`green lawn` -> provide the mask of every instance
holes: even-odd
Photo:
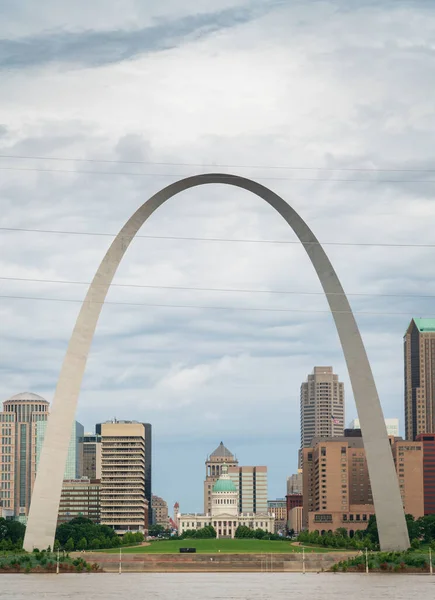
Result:
[[[224,553],[237,553],[241,554],[250,553],[281,553],[302,552],[302,547],[293,545],[290,541],[278,541],[247,539],[203,539],[199,540],[191,539],[183,540],[172,540],[151,542],[149,546],[144,546],[122,547],[122,553],[157,553],[161,554],[172,553],[178,553],[181,547],[195,547],[198,553],[204,554],[221,552]],[[310,553],[331,551],[331,549],[311,547],[306,547],[305,552]],[[112,553],[119,553],[119,548],[111,548],[113,549],[102,550],[99,552]]]

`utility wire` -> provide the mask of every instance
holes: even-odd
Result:
[[[264,312],[287,313],[317,313],[352,314],[368,315],[395,316],[409,316],[409,312],[382,312],[360,311],[336,311],[326,310],[270,308],[254,307],[240,307],[212,306],[179,304],[141,303],[106,301],[99,304],[104,304],[126,306],[140,306],[158,308],[192,309],[201,310],[215,310]],[[38,297],[11,295],[0,295],[0,298],[7,299],[61,302],[82,303],[87,301],[76,299],[71,299],[43,297]]]
[[[152,285],[137,284],[117,283],[112,283],[109,287],[172,290],[195,291],[218,292],[241,293],[252,293],[282,295],[301,295],[340,296],[344,295],[348,296],[369,297],[404,298],[435,298],[435,295],[395,294],[363,293],[352,293],[330,292],[330,293],[311,291],[300,291],[270,290],[248,289],[222,288],[194,287],[192,286],[174,286]],[[84,285],[89,286],[92,282],[67,280],[56,280],[28,278],[8,277],[0,276],[0,281],[27,282],[34,283]]]
[[[102,171],[80,170],[33,168],[21,167],[0,167],[1,171],[30,172],[53,173],[62,173],[90,175],[144,177],[180,178],[185,176],[179,173],[175,174],[163,173],[153,173],[114,171]],[[282,177],[256,176],[255,180],[295,181],[293,182],[330,182],[351,183],[355,182],[366,183],[374,183],[378,184],[387,183],[435,183],[435,180],[415,179],[372,179],[320,178]]]
[[[345,246],[368,247],[400,247],[423,248],[435,248],[435,244],[420,244],[398,243],[373,243],[369,242],[365,243],[357,242],[305,242],[297,240],[269,240],[226,238],[208,238],[188,236],[176,236],[146,235],[136,234],[134,238],[169,240],[194,241],[219,242],[251,243],[268,244],[299,245],[307,246],[320,244],[322,246]],[[13,232],[53,234],[70,235],[101,236],[114,238],[117,234],[105,232],[92,232],[64,230],[51,230],[28,228],[6,227],[0,227],[0,231]]]
[[[435,172],[435,167],[431,169],[423,168],[419,169],[401,168],[400,169],[394,168],[332,167],[287,166],[283,165],[246,165],[234,164],[212,163],[163,162],[149,161],[137,161],[83,158],[66,157],[30,156],[1,154],[0,159],[39,160],[92,163],[117,164],[125,164],[155,166],[171,166],[192,167],[215,168],[235,168],[258,169],[295,170],[324,171],[331,172],[335,171],[358,172],[402,172],[431,173]]]

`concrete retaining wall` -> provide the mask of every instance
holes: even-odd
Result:
[[[215,554],[122,554],[122,572],[265,572],[303,572],[303,562],[302,553],[276,554],[230,554],[219,553]],[[327,571],[337,562],[356,554],[347,552],[335,552],[320,554],[309,553],[305,555],[305,570],[308,572]],[[119,556],[115,554],[93,553],[80,554],[88,562],[97,562],[105,572],[119,572]]]

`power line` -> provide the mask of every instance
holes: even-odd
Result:
[[[201,310],[213,310],[265,312],[286,313],[324,313],[329,314],[332,312],[335,314],[351,314],[351,311],[311,310],[313,309],[286,309],[274,308],[252,307],[205,306],[200,305],[147,303],[120,302],[110,301],[106,301],[99,304],[127,306],[140,306],[156,308],[194,309]],[[59,298],[22,296],[12,295],[0,295],[0,298],[7,299],[41,301],[80,303],[84,300]],[[409,312],[382,312],[360,311],[352,311],[353,314],[366,315],[391,316],[409,316]]]
[[[130,172],[118,171],[102,171],[80,170],[55,169],[17,167],[0,167],[0,170],[5,171],[28,172],[81,174],[85,175],[120,176],[147,177],[179,178],[182,174]],[[295,178],[287,177],[256,176],[255,180],[261,180],[290,181],[297,182],[329,182],[352,183],[375,183],[379,184],[386,183],[435,183],[435,180],[415,179],[358,179],[354,178],[350,179],[342,178],[305,178],[297,177]]]
[[[351,293],[347,292],[346,294],[335,292],[326,294],[322,291],[301,291],[269,290],[226,288],[216,288],[185,286],[174,286],[152,285],[138,284],[112,283],[110,287],[150,289],[176,290],[191,291],[221,292],[238,293],[252,293],[282,295],[301,295],[340,296],[344,295],[348,296],[369,297],[404,298],[435,298],[435,295],[395,294],[363,293]],[[28,282],[32,283],[84,285],[90,286],[91,282],[68,280],[55,280],[30,278],[4,277],[0,276],[0,281]]]
[[[151,161],[138,161],[99,159],[63,157],[11,155],[1,154],[0,159],[37,160],[48,160],[53,161],[113,164],[125,164],[155,166],[179,166],[184,167],[223,168],[268,169],[281,170],[301,170],[334,172],[335,171],[358,172],[413,172],[430,173],[435,172],[435,167],[431,169],[423,168],[419,169],[401,168],[392,168],[348,167],[321,167],[299,166],[271,165],[246,165],[234,164],[212,163],[163,162]]]
[[[218,242],[253,243],[268,244],[299,245],[307,246],[314,245],[346,246],[367,247],[403,247],[426,248],[435,248],[435,244],[376,243],[366,242],[368,243],[354,242],[305,242],[297,240],[269,240],[226,238],[208,238],[188,236],[178,236],[144,235],[138,234],[133,237],[135,238],[167,240]],[[69,235],[101,236],[114,238],[117,234],[105,232],[93,232],[62,230],[51,230],[28,228],[4,227],[0,227],[0,231],[11,232],[54,234]]]

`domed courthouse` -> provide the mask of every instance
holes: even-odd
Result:
[[[261,513],[238,513],[238,492],[235,485],[228,474],[228,466],[224,463],[221,469],[221,475],[214,485],[212,490],[211,499],[211,514],[178,514],[178,532],[180,535],[187,530],[197,530],[210,525],[214,527],[217,534],[217,538],[234,538],[236,530],[240,525],[246,526],[254,530],[259,528],[272,533],[274,532],[274,522],[275,518],[273,514]]]

